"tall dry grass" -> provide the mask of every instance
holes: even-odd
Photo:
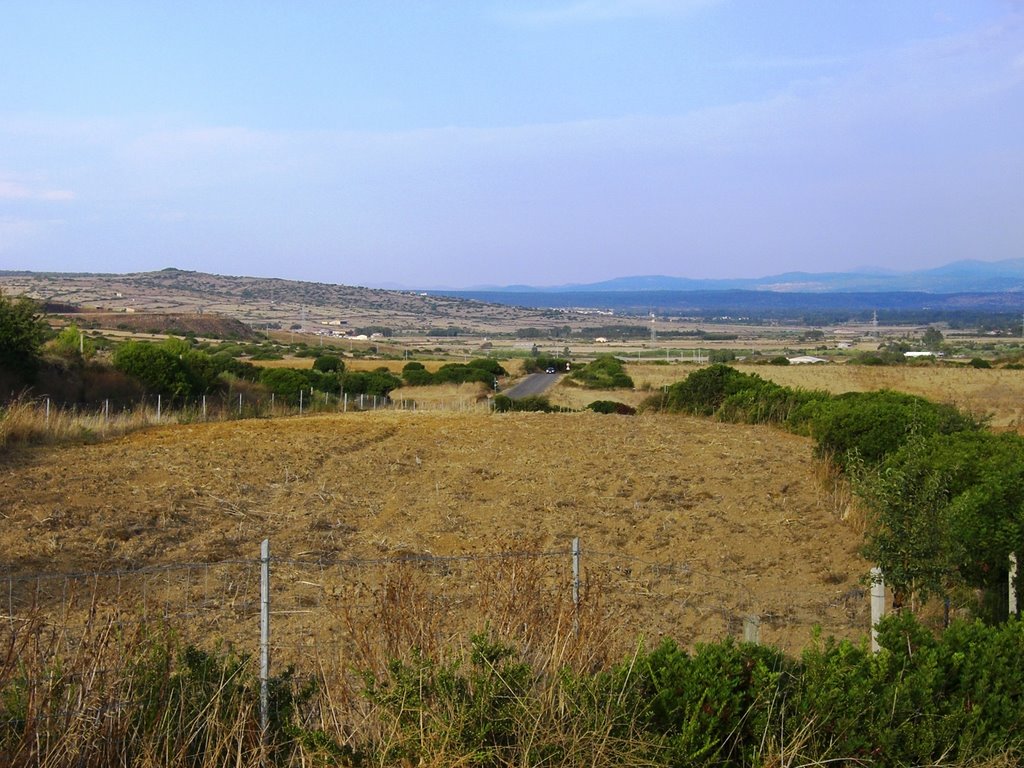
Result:
[[[414,756],[417,765],[531,765],[539,753],[562,756],[550,765],[649,765],[650,743],[639,732],[623,737],[623,715],[612,699],[600,706],[576,688],[566,670],[585,675],[611,666],[609,638],[614,626],[602,615],[598,581],[586,584],[579,604],[551,601],[548,573],[536,560],[511,556],[498,560],[479,586],[481,597],[468,624],[455,626],[423,589],[417,562],[398,569],[373,596],[372,621],[354,617],[347,631],[353,651],[342,660],[314,646],[295,670],[278,670],[271,682],[271,728],[261,732],[255,654],[239,656],[218,647],[215,639],[198,640],[205,651],[190,647],[181,633],[159,622],[147,622],[124,607],[107,608],[94,598],[78,622],[40,605],[0,623],[0,764],[14,768],[90,768],[113,765],[211,768],[215,766],[396,765]],[[466,745],[467,720],[477,716],[473,695],[501,710],[509,743],[485,758]],[[481,660],[468,627],[486,639],[485,648],[509,648],[513,661]],[[465,681],[469,700],[446,687],[452,675]],[[527,677],[508,677],[525,669]],[[506,708],[510,693],[517,700]]]
[[[117,437],[153,424],[157,422],[155,410],[144,408],[112,413],[81,411],[53,406],[48,409],[44,403],[21,397],[0,409],[0,452],[18,445],[41,444],[56,444],[70,442],[85,442],[110,437]]]

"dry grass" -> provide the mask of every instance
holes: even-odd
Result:
[[[685,644],[737,633],[742,615],[761,613],[765,642],[801,648],[815,624],[838,636],[861,637],[866,629],[865,602],[854,599],[867,566],[857,554],[861,537],[839,520],[834,499],[823,493],[810,441],[777,430],[669,416],[627,418],[592,414],[489,414],[417,412],[371,413],[164,426],[88,446],[69,445],[13,466],[0,479],[6,522],[0,539],[13,573],[105,571],[170,563],[252,559],[263,536],[271,537],[276,556],[305,561],[391,558],[411,553],[437,555],[488,554],[521,547],[524,541],[565,552],[573,536],[582,537],[588,573],[607,584],[605,612],[628,630],[621,647],[632,644],[633,628],[642,627],[650,640],[669,634]],[[282,600],[311,611],[315,635],[335,625],[315,609],[332,605],[328,588],[362,602],[384,583],[385,571],[338,572],[322,591],[299,583],[320,583],[319,572],[281,570]],[[474,605],[480,576],[460,566],[430,587]],[[551,577],[564,580],[556,593],[564,597],[568,556],[547,563]]]
[[[640,390],[619,389],[611,390],[594,390],[576,386],[564,379],[560,384],[547,391],[546,395],[552,404],[577,410],[583,410],[591,403],[598,400],[612,400],[636,407],[651,393]]]
[[[941,365],[867,366],[844,364],[783,366],[737,364],[733,367],[746,373],[753,373],[784,386],[823,390],[835,393],[889,389],[915,394],[937,402],[951,404],[976,416],[988,416],[993,427],[1024,430],[1024,371],[997,369],[976,369],[964,366]],[[634,363],[626,366],[638,388],[658,389],[685,378],[695,367],[686,365],[638,365]]]
[[[123,413],[81,412],[63,408],[47,408],[45,403],[24,399],[15,401],[0,410],[0,453],[17,445],[40,444],[56,444],[70,442],[89,442],[104,438],[120,436],[156,423],[156,414],[154,410],[142,408]]]

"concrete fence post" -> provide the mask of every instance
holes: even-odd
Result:
[[[1008,605],[1009,615],[1013,616],[1017,615],[1019,608],[1017,591],[1018,561],[1016,553],[1010,553],[1009,558],[1008,589]]]
[[[261,544],[261,566],[260,589],[261,593],[260,628],[260,723],[262,735],[265,740],[268,736],[269,718],[269,680],[270,658],[270,546],[269,539],[264,539]]]
[[[886,593],[883,575],[881,568],[873,566],[871,572],[871,648],[873,653],[879,651],[877,628],[877,624],[885,616],[886,600]]]
[[[581,558],[580,541],[580,537],[574,537],[572,541],[572,590],[573,612],[573,629],[574,635],[578,637],[579,633],[580,577],[580,562]]]
[[[761,621],[759,616],[751,614],[744,618],[744,642],[755,644],[760,644],[760,631]]]

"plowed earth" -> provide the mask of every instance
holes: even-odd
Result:
[[[278,579],[288,581],[276,603],[283,613],[304,613],[304,624],[341,636],[327,594],[380,606],[390,559],[407,555],[472,556],[514,551],[552,552],[545,589],[568,598],[571,582],[569,550],[573,536],[581,539],[584,595],[625,640],[672,635],[684,643],[742,634],[744,616],[760,616],[762,640],[794,650],[806,645],[815,624],[827,634],[858,638],[867,634],[867,602],[861,581],[869,566],[857,553],[862,538],[837,516],[809,441],[771,428],[724,424],[678,416],[619,417],[590,414],[465,414],[377,412],[287,419],[167,426],[100,443],[37,450],[9,460],[0,477],[2,566],[14,577],[60,573],[108,573],[161,565],[255,559],[264,536],[271,540]],[[464,602],[479,623],[486,619],[481,576],[451,562],[444,572],[445,612]],[[198,593],[199,580],[189,571],[181,617],[192,616],[203,600],[213,611],[231,601],[223,594]],[[503,563],[500,579],[512,604],[523,572]],[[124,599],[109,579],[92,578],[101,599]],[[332,563],[357,561],[367,568],[348,580]],[[420,607],[439,597],[423,587]],[[387,621],[380,608],[370,610],[376,621]],[[15,578],[15,593],[30,580]],[[132,576],[118,575],[120,591]],[[251,622],[251,596],[244,618]]]

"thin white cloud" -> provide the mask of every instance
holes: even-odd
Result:
[[[46,188],[10,179],[0,178],[0,200],[16,200],[35,201],[58,202],[74,200],[75,196],[74,192],[67,190]]]

